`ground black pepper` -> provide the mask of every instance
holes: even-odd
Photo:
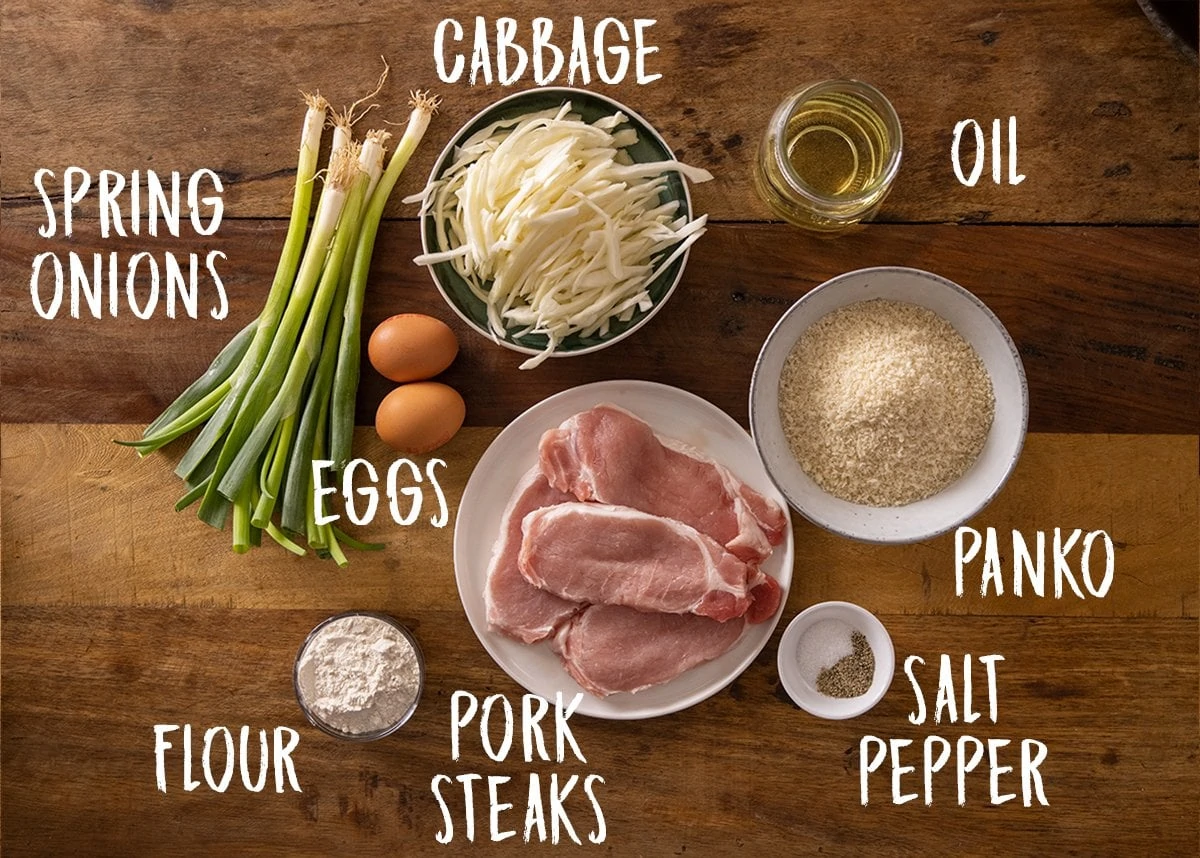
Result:
[[[874,655],[864,635],[857,630],[852,632],[851,639],[854,651],[830,667],[822,669],[817,679],[817,690],[826,696],[840,698],[851,698],[861,696],[869,690],[873,680],[875,668]]]

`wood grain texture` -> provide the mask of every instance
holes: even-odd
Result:
[[[442,530],[429,525],[427,516],[408,528],[395,525],[383,510],[362,534],[389,545],[387,552],[353,554],[347,571],[309,558],[297,558],[270,544],[246,558],[231,553],[228,532],[215,531],[172,507],[182,488],[172,472],[180,447],[138,462],[133,452],[110,443],[137,427],[101,425],[76,426],[11,424],[2,426],[2,584],[6,604],[118,606],[122,605],[311,608],[352,600],[366,606],[401,604],[416,615],[457,602],[452,557],[453,522]],[[1032,435],[1015,474],[996,500],[969,524],[977,528],[996,527],[1005,563],[1012,563],[1011,530],[1020,529],[1032,546],[1036,530],[1064,529],[1107,530],[1117,548],[1115,582],[1105,599],[1053,598],[1053,562],[1048,559],[1047,598],[1014,597],[1011,565],[1004,572],[1004,596],[980,597],[982,558],[965,569],[963,598],[956,597],[953,534],[909,546],[874,546],[836,537],[795,516],[796,562],[788,607],[795,611],[824,599],[845,598],[885,614],[948,614],[1195,618],[1198,611],[1197,474],[1199,470],[1195,437]],[[437,453],[448,465],[438,473],[454,515],[467,480],[497,430],[471,427]],[[356,435],[355,455],[369,459],[382,474],[394,457],[366,428]],[[1097,547],[1094,581],[1103,575],[1102,552]],[[1069,554],[1077,578],[1081,546]]]
[[[388,314],[421,311],[444,319],[458,331],[462,352],[444,379],[465,394],[470,425],[503,425],[542,398],[580,383],[622,377],[658,380],[705,396],[745,425],[748,386],[756,356],[771,327],[794,300],[838,273],[874,265],[906,265],[933,271],[968,287],[990,306],[1009,330],[1021,353],[1031,390],[1030,429],[1041,432],[1200,433],[1195,393],[1200,384],[1200,248],[1194,230],[1177,228],[874,226],[830,242],[780,225],[715,225],[694,248],[683,282],[662,312],[632,338],[594,355],[550,361],[535,371],[516,371],[522,358],[466,328],[445,304],[424,270],[410,263],[421,247],[414,223],[386,223],[377,246],[364,321],[364,337]],[[0,405],[3,422],[148,422],[204,369],[223,344],[261,309],[286,228],[281,222],[224,223],[218,235],[202,242],[164,239],[150,244],[154,252],[181,255],[218,248],[229,256],[218,268],[230,300],[229,314],[218,322],[208,315],[219,299],[207,275],[199,277],[199,319],[166,317],[164,296],[150,320],[134,318],[126,302],[122,276],[117,317],[92,318],[85,305],[80,319],[69,318],[70,296],[55,320],[38,317],[27,285],[0,293],[0,340],[4,349],[5,395]],[[66,255],[63,245],[36,238],[36,221],[26,213],[6,216],[0,227],[0,276],[6,284],[28,284],[33,257],[49,247]],[[121,269],[146,242],[98,240],[95,223],[82,228],[71,248],[88,260],[96,253],[116,253]],[[358,423],[368,425],[389,385],[368,367],[359,394]],[[143,303],[151,292],[144,278],[137,293]]]
[[[905,131],[905,165],[880,217],[895,221],[1151,223],[1197,223],[1197,79],[1194,67],[1159,36],[1132,1],[1106,0],[1086,5],[1067,0],[1001,6],[984,0],[921,7],[899,2],[806,3],[765,15],[757,3],[666,0],[648,6],[623,0],[593,11],[577,9],[591,28],[605,14],[621,19],[652,18],[650,69],[663,77],[650,85],[605,86],[594,73],[591,86],[611,93],[651,120],[684,159],[711,169],[718,178],[695,192],[699,208],[724,221],[767,218],[750,182],[754,152],[771,113],[787,91],[808,81],[854,76],[878,84],[897,106]],[[4,4],[2,34],[6,71],[0,142],[6,154],[4,201],[10,207],[41,207],[31,177],[42,166],[59,173],[70,164],[97,171],[216,169],[227,182],[230,214],[243,217],[285,217],[295,164],[294,147],[301,111],[296,89],[319,89],[340,107],[374,86],[382,54],[392,65],[391,83],[380,99],[382,117],[402,119],[408,89],[432,87],[445,97],[444,109],[403,183],[403,192],[418,188],[442,145],[467,118],[504,93],[534,85],[528,72],[515,87],[439,83],[432,50],[436,24],[447,16],[464,22],[468,55],[475,16],[517,18],[525,46],[533,16],[550,13],[568,51],[572,13],[490,0],[474,3],[305,4],[238,2],[112,4],[92,0],[67,4]],[[973,117],[985,124],[1009,114],[1019,118],[1021,186],[960,186],[948,157],[956,122]]]
[[[451,798],[457,832],[449,847],[435,842],[443,818],[429,787],[435,774],[506,775],[504,826],[521,830],[529,774],[600,774],[607,842],[587,850],[614,855],[1193,855],[1200,837],[1200,527],[1200,242],[1200,118],[1196,69],[1159,36],[1132,0],[784,3],[620,0],[603,6],[478,2],[68,2],[1,6],[0,217],[0,627],[3,855],[521,855],[565,848],[487,839],[486,791],[477,789],[476,844],[465,841],[461,799]],[[869,265],[911,265],[962,283],[992,308],[1016,339],[1031,387],[1031,434],[1014,477],[972,526],[999,530],[1003,563],[1011,563],[1010,531],[1105,529],[1116,543],[1115,584],[1106,599],[980,597],[977,565],[955,597],[952,536],[889,548],[840,540],[795,516],[797,567],[778,631],[752,666],[712,699],[669,717],[638,722],[571,721],[588,763],[492,763],[469,731],[461,760],[451,760],[449,704],[455,690],[517,698],[523,691],[488,656],[467,622],[455,585],[451,527],[397,527],[381,514],[363,534],[389,543],[384,553],[353,555],[346,571],[268,545],[245,557],[231,553],[229,536],[174,510],[179,444],[142,461],[111,439],[136,435],[261,307],[285,231],[304,88],[343,106],[374,86],[384,55],[393,71],[367,126],[403,118],[409,88],[436,88],[445,103],[391,201],[379,240],[363,329],[396,312],[430,312],[455,326],[463,352],[443,379],[466,394],[469,424],[444,451],[447,500],[456,511],[469,474],[502,425],[547,396],[584,382],[623,377],[659,380],[701,394],[745,425],[748,382],[761,342],[789,304],[831,276]],[[431,43],[439,19],[485,20],[514,16],[524,37],[539,13],[564,37],[574,17],[653,18],[650,86],[589,84],[626,102],[656,125],[681,158],[714,172],[692,197],[711,222],[675,298],[644,330],[614,349],[520,373],[519,358],[461,326],[411,258],[420,250],[414,209],[399,200],[420,187],[444,142],[477,110],[520,87],[437,83]],[[876,224],[829,242],[773,222],[752,189],[752,161],[770,112],[793,85],[839,75],[870,80],[892,97],[905,127],[904,166]],[[798,710],[780,687],[775,660],[784,623],[809,604],[843,597],[876,611],[892,634],[898,663],[920,655],[927,703],[932,704],[939,655],[1001,654],[998,723],[912,725],[913,690],[900,670],[882,704],[853,722],[822,722]],[[388,611],[415,630],[427,657],[430,681],[413,722],[381,743],[342,745],[305,726],[290,686],[294,656],[307,631],[327,615],[356,607]],[[114,254],[121,271],[131,255],[216,251],[229,299],[227,318],[208,317],[215,293],[202,275],[199,319],[134,318],[120,296],[117,317],[40,319],[30,303],[30,266],[38,253]],[[224,184],[225,222],[213,237],[100,239],[93,195],[81,207],[73,237],[38,238],[45,216],[33,173],[70,167],[123,172],[216,170]],[[986,765],[968,778],[967,806],[957,806],[952,769],[936,775],[934,804],[891,805],[887,767],[871,778],[871,804],[859,804],[859,738],[913,738],[904,762],[920,766],[920,741],[930,734],[1044,741],[1047,807],[989,806]],[[209,726],[293,727],[303,736],[295,757],[303,793],[183,791],[177,733],[166,796],[155,789],[154,724]],[[1022,185],[962,187],[948,157],[956,121],[1017,116]],[[368,369],[359,394],[356,450],[379,466],[393,459],[366,427],[388,385]],[[579,787],[566,804],[582,838],[595,826]],[[986,706],[986,686],[976,674],[975,708]],[[1007,773],[1000,787],[1020,792],[1019,774]],[[920,772],[904,776],[907,791],[921,790]]]
[[[1198,795],[1195,621],[1089,620],[884,616],[900,661],[912,654],[935,666],[940,653],[999,653],[997,723],[910,725],[916,699],[902,671],[881,704],[859,720],[822,722],[796,709],[779,685],[773,658],[779,635],[741,678],[709,700],[666,720],[612,723],[576,716],[569,723],[587,762],[525,765],[518,749],[502,764],[485,758],[477,729],[464,731],[461,759],[450,759],[450,697],[456,689],[506,694],[515,704],[522,692],[488,660],[454,604],[419,609],[396,599],[380,604],[411,625],[429,654],[427,687],[414,719],[395,737],[376,743],[346,746],[304,726],[289,685],[293,658],[306,632],[337,605],[306,611],[124,608],[3,608],[5,725],[2,740],[6,854],[156,854],[375,855],[488,852],[512,856],[544,851],[515,837],[498,844],[466,842],[461,794],[445,793],[456,820],[456,840],[442,848],[434,840],[444,821],[430,787],[434,775],[473,773],[511,777],[499,795],[516,806],[499,817],[503,827],[522,828],[530,772],[602,776],[596,791],[608,831],[604,849],[623,855],[813,854],[864,855],[959,854],[1001,843],[1006,854],[1033,854],[1049,845],[1065,854],[1188,854],[1197,839]],[[888,766],[871,777],[868,807],[859,799],[859,741],[865,735],[916,740],[902,762],[920,764],[920,741],[933,735],[1042,740],[1050,751],[1041,767],[1048,807],[990,806],[986,766],[967,777],[967,804],[957,807],[953,768],[934,776],[933,804],[891,805]],[[249,794],[236,778],[227,793],[183,792],[180,745],[167,755],[168,794],[155,789],[153,724],[183,724],[200,731],[211,726],[292,727],[302,734],[294,756],[302,792]],[[580,837],[595,829],[595,816],[578,788],[565,804]],[[487,792],[477,793],[477,838],[487,839]],[[932,705],[936,667],[916,672]],[[987,711],[986,687],[979,676],[974,687],[976,706]],[[1000,778],[1001,790],[1020,793],[1019,773]],[[922,791],[920,769],[902,780],[905,791]],[[1001,752],[1001,765],[1015,761],[1011,745]]]

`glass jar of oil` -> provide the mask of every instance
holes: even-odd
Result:
[[[855,80],[833,80],[809,85],[793,91],[776,109],[759,148],[755,179],[759,194],[777,215],[796,225],[832,234],[872,217],[887,194],[898,171],[902,150],[902,134],[898,116],[889,101],[874,86]]]

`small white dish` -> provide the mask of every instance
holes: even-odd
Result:
[[[781,638],[777,655],[777,662],[781,682],[791,699],[803,710],[818,717],[834,720],[854,718],[867,712],[879,702],[889,689],[894,675],[895,657],[893,644],[887,630],[874,615],[857,605],[840,601],[817,603],[803,611],[792,620]],[[818,691],[814,683],[804,676],[801,667],[799,652],[805,634],[815,625],[826,620],[838,620],[863,634],[873,654],[875,667],[873,680],[867,692],[858,697],[842,698],[828,696]]]
[[[999,319],[972,293],[951,281],[928,272],[904,267],[878,267],[853,271],[831,279],[798,300],[787,310],[768,336],[757,359],[751,383],[749,409],[752,435],[771,477],[795,510],[825,529],[853,539],[876,543],[908,543],[926,540],[954,528],[986,507],[1000,490],[1018,462],[1028,423],[1028,388],[1019,353]],[[978,458],[962,477],[930,497],[900,507],[874,507],[845,501],[823,490],[801,467],[792,454],[782,426],[778,404],[779,379],[786,359],[803,332],[827,314],[854,303],[879,298],[905,302],[929,309],[950,323],[978,354],[991,379],[995,402],[994,422]]]

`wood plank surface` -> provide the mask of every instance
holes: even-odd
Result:
[[[304,727],[290,687],[291,664],[307,630],[342,603],[334,599],[322,610],[4,607],[4,853],[16,856],[73,852],[79,840],[60,820],[87,834],[91,854],[407,854],[529,854],[520,836],[489,844],[487,787],[476,790],[477,843],[466,842],[461,793],[444,792],[457,828],[451,845],[435,844],[444,819],[430,787],[434,775],[475,773],[511,777],[499,795],[516,806],[499,817],[503,828],[522,829],[530,772],[602,776],[595,790],[608,832],[604,848],[623,855],[816,854],[864,855],[961,854],[1001,843],[1005,854],[1035,854],[1049,841],[1064,854],[1141,854],[1148,842],[1162,855],[1188,855],[1198,839],[1195,621],[883,616],[901,659],[914,654],[935,665],[940,653],[1003,653],[997,674],[998,722],[909,725],[916,697],[900,670],[889,694],[875,710],[850,722],[819,721],[795,708],[779,685],[773,658],[765,656],[716,697],[664,720],[609,722],[577,716],[568,723],[587,762],[524,764],[519,749],[500,764],[485,757],[476,727],[464,733],[460,760],[450,756],[450,696],[459,689],[507,695],[517,705],[522,691],[490,662],[450,597],[441,607],[414,606],[399,597],[382,604],[414,628],[429,655],[427,688],[413,720],[397,736],[375,743],[347,746]],[[192,723],[195,729],[288,726],[302,733],[294,757],[301,793],[247,793],[237,775],[227,792],[183,791],[181,746],[167,753],[167,794],[156,792],[153,724]],[[958,808],[953,764],[933,777],[933,803],[891,804],[889,765],[869,777],[869,806],[860,805],[859,743],[863,736],[916,740],[901,762],[918,766],[901,780],[905,792],[922,792],[920,743],[929,735],[1010,739],[999,764],[1019,767],[997,782],[1019,798],[999,806],[990,805],[987,763],[966,777],[966,805]],[[1049,806],[1021,807],[1019,741],[1028,737],[1045,743],[1049,754],[1040,769]],[[564,804],[580,838],[597,827],[591,806],[577,788]],[[917,673],[932,706],[935,672]],[[976,684],[976,705],[987,711],[985,686]],[[193,776],[202,780],[198,735]]]
[[[138,461],[132,451],[110,443],[137,431],[133,426],[12,424],[1,427],[0,502],[3,506],[2,587],[6,604],[98,606],[214,606],[234,608],[315,608],[349,598],[363,605],[405,604],[410,612],[435,610],[457,600],[452,559],[453,526],[437,529],[424,520],[403,528],[382,513],[361,532],[369,539],[389,543],[386,553],[355,553],[347,570],[292,556],[270,544],[248,558],[231,553],[228,532],[219,532],[172,508],[182,488],[172,472],[182,447]],[[982,561],[964,569],[964,597],[956,597],[953,533],[911,546],[874,546],[837,537],[796,516],[796,559],[789,607],[796,611],[823,599],[846,598],[880,613],[1195,618],[1198,610],[1197,445],[1194,436],[1031,435],[1014,476],[991,505],[968,524],[978,529],[996,527],[1006,564],[1012,562],[1011,531],[1018,528],[1032,546],[1038,529],[1053,535],[1053,529],[1106,529],[1116,546],[1114,585],[1104,599],[1067,597],[1055,600],[1051,582],[1046,599],[1013,596],[1011,566],[1004,573],[1004,596],[980,596]],[[465,482],[497,430],[472,427],[436,454],[447,463],[439,476],[454,522]],[[395,457],[364,427],[355,438],[355,455],[369,459],[382,474]],[[1081,547],[1070,554],[1077,579]],[[246,580],[248,565],[253,567],[252,586]]]
[[[392,84],[380,98],[382,116],[400,120],[409,88],[433,88],[446,98],[442,114],[405,180],[403,191],[417,188],[445,139],[503,91],[533,86],[530,72],[512,87],[439,83],[432,48],[438,22],[452,16],[464,23],[468,66],[476,14],[489,24],[505,14],[516,18],[525,47],[534,14],[552,14],[556,39],[569,53],[572,17],[582,14],[589,31],[603,16],[651,19],[649,69],[663,78],[646,85],[606,86],[592,70],[592,86],[625,101],[656,125],[683,158],[713,171],[717,180],[696,190],[697,206],[721,220],[762,219],[768,214],[751,189],[751,167],[760,134],[785,92],[808,81],[854,76],[878,84],[894,102],[905,129],[904,167],[880,217],[905,222],[1197,223],[1197,78],[1194,66],[1156,33],[1132,0],[1080,3],[1068,0],[1000,5],[982,0],[931,5],[924,11],[907,3],[811,3],[766,15],[758,3],[665,0],[649,7],[623,0],[596,10],[522,9],[494,0],[466,5],[382,2],[358,5],[233,2],[119,4],[89,0],[65,4],[5,4],[1,20],[6,65],[5,97],[0,107],[0,146],[6,151],[5,205],[41,209],[31,177],[39,167],[164,171],[212,168],[226,179],[230,214],[242,217],[286,216],[300,115],[297,89],[320,89],[339,107],[373,88],[383,55],[392,65]],[[990,129],[991,118],[1017,116],[1022,185],[959,185],[948,156],[956,122],[973,117]]]
[[[519,855],[576,848],[522,840],[529,780],[598,774],[605,842],[587,844],[597,819],[579,785],[564,804],[585,850],[615,855],[1196,855],[1200,835],[1200,84],[1194,64],[1157,33],[1133,0],[937,3],[662,0],[605,4],[216,2],[14,2],[0,5],[0,209],[0,761],[2,855]],[[586,762],[523,762],[518,745],[504,763],[487,758],[476,726],[465,733],[461,759],[451,759],[451,701],[456,691],[518,699],[524,690],[491,659],[470,628],[457,591],[452,551],[455,515],[469,475],[502,426],[545,397],[582,383],[613,378],[652,379],[696,392],[745,424],[749,380],[760,345],[788,305],[832,276],[875,264],[930,269],[971,289],[998,315],[1017,343],[1030,385],[1030,434],[1013,478],[970,526],[997,530],[1005,595],[980,595],[980,562],[970,563],[957,597],[952,533],[910,546],[873,546],[837,537],[796,516],[794,580],[774,635],[750,668],[711,698],[672,716],[638,721],[570,720]],[[384,56],[392,73],[364,127],[404,118],[409,88],[434,88],[444,104],[390,202],[377,244],[363,330],[396,312],[429,312],[454,326],[463,350],[444,378],[467,398],[467,427],[441,451],[450,525],[400,527],[381,514],[361,534],[389,544],[383,553],[353,553],[347,570],[268,546],[235,556],[229,537],[174,509],[181,442],[143,460],[111,440],[136,435],[261,307],[287,224],[303,90],[318,89],[340,108],[375,86]],[[652,84],[586,85],[624,101],[655,125],[682,159],[713,171],[714,181],[692,187],[695,208],[711,217],[676,295],[645,329],[611,350],[520,372],[519,357],[466,330],[411,259],[420,249],[414,208],[399,199],[420,188],[443,143],[479,108],[532,84],[438,83],[432,41],[442,18],[462,21],[469,55],[475,20],[512,16],[527,47],[532,17],[547,14],[564,49],[576,15],[589,31],[603,17],[650,19]],[[771,111],[791,87],[843,75],[875,82],[895,103],[904,127],[904,165],[876,223],[829,241],[774,222],[752,188],[754,154]],[[291,686],[296,649],[316,622],[352,607],[388,611],[415,631],[428,661],[428,684],[413,722],[385,742],[340,744],[304,723]],[[858,602],[880,616],[895,642],[897,673],[882,703],[856,720],[823,722],[797,709],[780,684],[776,662],[783,626],[804,607],[830,598]],[[78,209],[73,235],[39,236],[47,216],[33,174],[67,169],[218,173],[225,217],[215,235],[101,237],[94,192]],[[1014,596],[1011,533],[1104,530],[1116,549],[1113,587],[1105,598]],[[921,744],[930,735],[1005,739],[999,788],[1018,799],[991,806],[987,760],[966,777],[967,803],[956,800],[954,761],[932,777],[933,803],[893,804],[890,760],[869,778],[870,803],[860,804],[860,738],[905,739],[903,791],[922,793]],[[207,728],[297,729],[300,791],[248,793],[237,776],[224,794],[203,785],[201,750]],[[29,281],[38,254],[75,255],[119,271],[99,316],[36,313]],[[141,252],[200,256],[199,318],[167,317],[164,297],[145,321],[129,311],[124,266]],[[1021,184],[959,183],[949,157],[956,122],[1017,117]],[[930,710],[938,693],[939,656],[950,656],[952,689],[962,708],[961,658],[998,654],[996,723],[987,718],[988,682],[976,661],[973,722],[911,724],[915,692],[902,668],[911,655]],[[356,452],[382,468],[395,459],[368,427],[388,383],[367,369],[358,397]],[[475,790],[476,842],[467,841],[461,792],[445,790],[456,833],[447,846],[432,778],[472,773],[486,778]],[[154,724],[192,724],[195,791],[184,790],[180,733],[171,735],[166,794],[156,790]],[[1020,740],[1043,741],[1046,806],[1021,807]],[[487,776],[511,777],[499,789],[510,840],[488,843]],[[211,318],[220,297],[202,265],[214,250],[229,312]]]
[[[1021,353],[1030,387],[1033,432],[1197,433],[1200,428],[1195,392],[1200,384],[1200,245],[1192,228],[873,226],[829,242],[780,225],[716,225],[696,244],[679,290],[646,328],[611,349],[587,356],[550,361],[534,371],[517,371],[522,358],[462,325],[442,299],[424,270],[410,263],[421,247],[413,223],[385,223],[373,264],[363,335],[393,312],[425,312],[446,320],[458,333],[462,353],[444,379],[464,394],[470,425],[503,425],[539,400],[576,384],[616,377],[652,379],[694,390],[745,424],[748,385],[756,356],[771,328],[791,302],[838,273],[874,265],[904,265],[931,270],[966,286],[988,304],[1010,331]],[[203,369],[226,341],[260,311],[286,226],[276,222],[230,222],[206,242],[162,239],[154,250],[185,255],[217,247],[229,257],[219,270],[231,305],[227,317],[217,322],[208,313],[219,301],[209,279],[200,277],[198,319],[166,316],[164,295],[151,319],[138,319],[129,309],[120,278],[117,316],[69,315],[70,295],[52,321],[38,316],[27,285],[0,292],[0,337],[5,349],[5,388],[0,417],[5,422],[149,421]],[[55,243],[36,238],[36,221],[23,212],[0,223],[0,275],[7,284],[28,284],[33,257]],[[70,246],[86,260],[116,252],[120,270],[141,247],[130,241],[99,239],[93,223]],[[358,423],[369,424],[389,384],[367,368],[359,395]],[[142,279],[138,300],[147,301],[150,281]]]

